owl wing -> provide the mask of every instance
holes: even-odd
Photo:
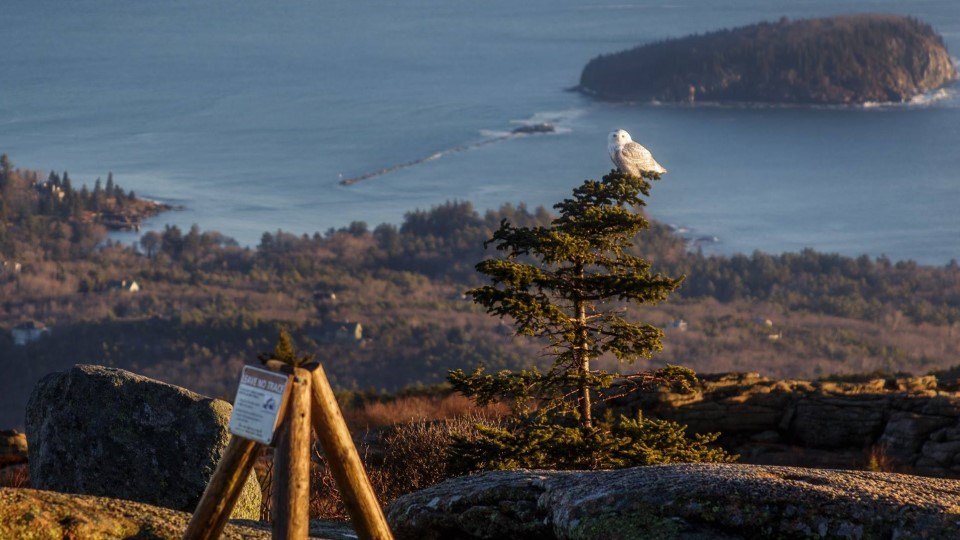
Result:
[[[657,173],[662,174],[667,172],[653,157],[650,151],[638,143],[631,141],[624,145],[620,152],[621,159],[624,163],[636,168],[640,171]]]
[[[625,144],[621,150],[621,157],[624,161],[636,164],[642,167],[654,162],[651,152],[641,145],[632,141]]]

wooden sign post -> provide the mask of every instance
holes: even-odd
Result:
[[[389,540],[393,538],[384,515],[364,469],[337,402],[321,364],[317,363],[312,371],[312,410],[314,427],[346,507],[355,531],[360,539]]]
[[[193,540],[214,540],[219,538],[232,511],[253,468],[262,446],[256,442],[234,435],[228,444],[213,476],[209,482],[188,526],[183,538]]]
[[[392,535],[372,488],[326,376],[320,364],[315,362],[297,368],[277,361],[269,361],[266,366],[272,371],[285,373],[288,379],[282,389],[258,368],[245,367],[235,407],[240,401],[240,393],[244,392],[244,418],[236,425],[245,436],[233,435],[184,533],[183,540],[211,540],[219,538],[264,443],[273,441],[273,433],[263,433],[262,426],[272,423],[272,416],[260,417],[253,404],[262,402],[262,408],[267,411],[272,406],[270,399],[278,395],[284,396],[276,411],[278,424],[274,460],[272,499],[273,509],[272,534],[274,539],[307,539],[309,529],[309,490],[311,425],[315,429],[359,540],[392,540]],[[256,437],[260,442],[245,437]]]
[[[308,370],[294,367],[290,382],[291,386],[286,413],[280,425],[279,439],[274,455],[272,491],[272,507],[273,511],[272,530],[273,538],[292,539],[307,538],[309,527],[310,449],[311,436],[310,410],[310,387],[311,379]]]

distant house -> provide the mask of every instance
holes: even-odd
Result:
[[[684,332],[688,329],[688,324],[685,320],[681,319],[676,319],[667,325],[666,329],[671,330],[675,330]]]
[[[14,327],[11,332],[15,346],[24,346],[30,343],[38,340],[44,336],[50,334],[50,329],[43,325],[34,321],[28,321]]]
[[[140,291],[141,287],[136,281],[130,280],[112,280],[107,282],[106,290],[111,291],[124,291],[134,293]]]
[[[319,343],[360,343],[363,339],[363,330],[362,326],[359,322],[345,321],[327,322],[315,327],[308,332],[308,335],[314,339]]]
[[[58,201],[62,202],[64,199],[66,194],[62,188],[50,182],[44,182],[35,185],[36,192],[49,196],[52,200],[54,198]]]
[[[17,273],[21,272],[22,268],[21,263],[12,261],[0,261],[0,273],[4,273],[8,272],[11,273]]]
[[[315,301],[322,302],[336,302],[337,296],[335,292],[331,290],[327,289],[315,289],[312,294]]]

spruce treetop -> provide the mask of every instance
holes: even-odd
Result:
[[[475,301],[497,316],[509,316],[515,320],[518,334],[547,337],[552,344],[566,349],[557,361],[576,360],[574,351],[584,352],[593,357],[609,352],[625,362],[647,357],[661,348],[659,330],[651,326],[627,321],[621,315],[622,311],[611,305],[613,301],[652,303],[663,301],[683,281],[652,273],[648,262],[627,252],[639,232],[650,226],[645,217],[634,209],[646,205],[641,196],[649,196],[650,184],[647,179],[613,171],[600,181],[588,180],[574,190],[573,196],[555,205],[560,214],[549,227],[515,227],[505,220],[488,243],[506,254],[505,258],[484,260],[475,268],[491,279],[491,284],[468,291]]]

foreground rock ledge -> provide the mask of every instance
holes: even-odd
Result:
[[[181,537],[190,519],[190,514],[147,504],[103,497],[64,494],[51,491],[24,489],[0,488],[0,538],[74,538],[86,540],[116,538],[172,539]],[[228,539],[270,538],[270,532],[250,527],[227,525],[222,538]]]
[[[926,478],[899,474],[732,464],[682,464],[586,472],[504,471],[457,478],[398,499],[390,508],[388,519],[398,539],[591,539],[638,538],[649,539],[846,538],[853,539],[960,538],[960,481]]]
[[[92,540],[105,539],[180,540],[192,514],[142,503],[96,496],[66,494],[43,490],[0,488],[0,539],[54,538]],[[226,526],[221,538],[227,540],[271,539],[270,525],[246,520],[236,520]],[[356,538],[349,525],[315,521],[310,524],[310,538],[341,540]]]

